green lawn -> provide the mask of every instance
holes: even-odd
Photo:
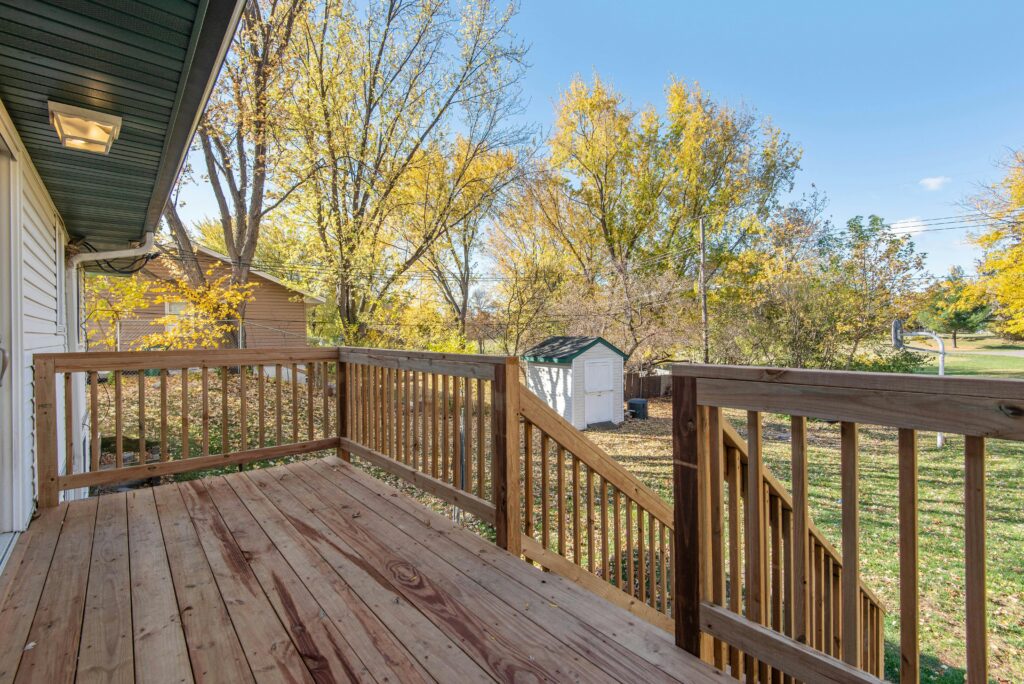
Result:
[[[951,375],[973,375],[1006,378],[1024,378],[1024,356],[997,355],[996,354],[973,353],[947,353],[946,360],[946,374]],[[938,361],[933,358],[930,362],[928,367],[923,373],[937,373]]]

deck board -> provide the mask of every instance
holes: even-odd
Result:
[[[338,459],[330,458],[99,497],[46,510],[21,538],[13,562],[0,578],[0,683],[10,681],[327,681],[406,682],[575,681],[724,682],[726,677],[675,647],[670,635],[561,578],[540,571]]]

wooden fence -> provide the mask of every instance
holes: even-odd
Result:
[[[628,399],[635,398],[654,398],[666,396],[671,392],[671,376],[663,375],[642,375],[636,372],[626,372],[623,377],[624,398]]]
[[[986,672],[984,561],[984,438],[1024,439],[1021,382],[683,365],[673,371],[674,508],[521,385],[516,358],[344,348],[298,349],[48,354],[35,356],[35,399],[40,506],[56,506],[61,490],[104,485],[325,450],[359,458],[490,524],[501,547],[584,586],[676,635],[677,644],[747,682],[878,681],[884,666],[883,606],[859,577],[858,423],[899,427],[902,681],[916,681],[918,664],[917,612],[916,429],[966,433],[967,662],[971,680],[984,680]],[[830,544],[808,515],[806,423],[808,416],[841,422],[842,553]],[[792,494],[764,467],[761,412],[792,414]],[[84,388],[89,453],[83,473],[75,470],[76,385]],[[724,419],[723,408],[747,412],[747,440]]]

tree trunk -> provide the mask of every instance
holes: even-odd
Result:
[[[952,336],[953,348],[956,349],[957,347],[957,331],[953,329]]]

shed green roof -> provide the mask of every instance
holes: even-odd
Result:
[[[60,3],[37,0],[0,0],[0,96],[70,234],[104,246],[121,246],[156,228],[238,21],[244,0],[145,0],[129,3],[100,0],[75,0]],[[48,100],[123,117],[121,132],[107,156],[62,147],[48,117]]]
[[[598,344],[602,344],[627,360],[628,355],[601,337],[591,336],[555,336],[546,339],[525,352],[522,358],[526,361],[538,363],[569,364],[574,359]]]

